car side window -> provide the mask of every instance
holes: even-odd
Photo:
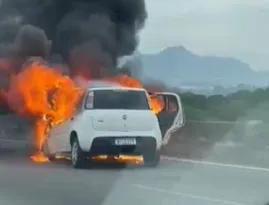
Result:
[[[84,103],[84,99],[86,98],[82,97],[79,101],[76,108],[76,113],[78,114],[82,112],[84,105],[83,107]]]
[[[173,113],[173,112],[177,112],[179,108],[178,107],[177,98],[174,96],[169,96],[168,99],[168,112]]]
[[[93,109],[93,103],[94,97],[94,93],[95,92],[91,91],[89,92],[88,92],[85,103],[85,109]]]

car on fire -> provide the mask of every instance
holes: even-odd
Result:
[[[171,93],[148,93],[144,88],[128,88],[115,85],[111,83],[95,82],[90,85],[79,103],[74,116],[61,124],[52,128],[49,133],[42,146],[43,153],[48,157],[50,161],[53,161],[57,155],[67,155],[71,157],[71,161],[74,168],[79,168],[90,162],[93,157],[103,155],[115,156],[122,155],[142,155],[146,166],[158,166],[160,159],[160,151],[163,144],[166,144],[173,133],[184,125],[184,120],[183,109],[178,95]],[[149,102],[150,98],[160,98],[163,102],[163,108],[158,114],[154,114],[151,109]]]

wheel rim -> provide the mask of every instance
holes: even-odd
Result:
[[[78,146],[76,142],[74,142],[72,149],[72,163],[75,164],[77,163],[78,157]]]

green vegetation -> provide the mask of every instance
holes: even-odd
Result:
[[[218,95],[207,96],[190,93],[180,93],[179,91],[175,91],[180,95],[183,105],[187,120],[213,120],[234,121],[257,120],[261,120],[265,122],[269,122],[269,88],[264,89],[258,89],[254,91],[240,91],[230,94],[226,96]]]

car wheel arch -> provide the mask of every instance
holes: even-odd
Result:
[[[73,141],[77,139],[79,141],[77,132],[73,130],[72,132],[71,130],[70,137],[70,146],[72,146],[72,143],[75,142]]]

